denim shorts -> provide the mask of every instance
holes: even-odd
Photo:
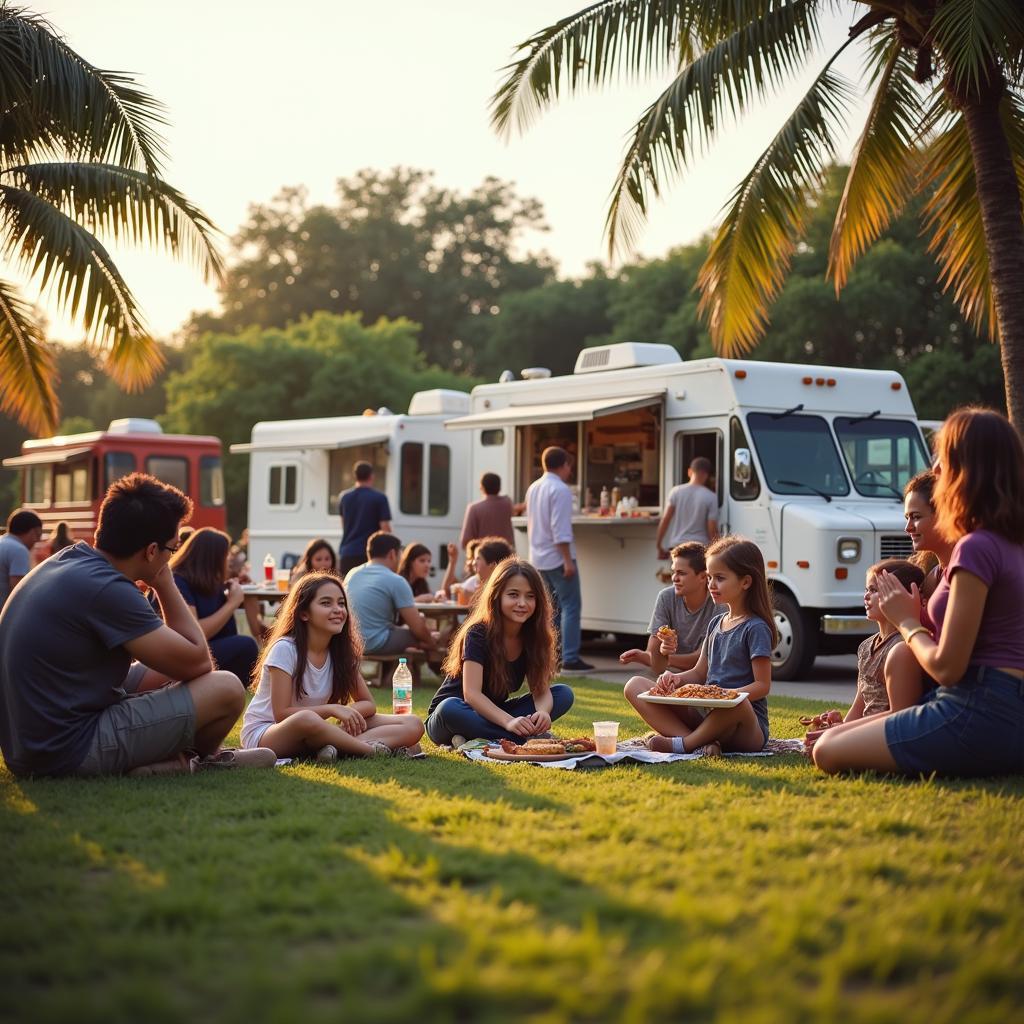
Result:
[[[982,776],[1024,773],[1024,680],[989,666],[971,666],[966,676],[954,687],[941,686],[927,692],[919,704],[891,715],[885,721],[885,736],[888,747],[899,768],[907,774],[937,774],[953,776]]]

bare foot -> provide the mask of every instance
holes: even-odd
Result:
[[[192,757],[181,751],[173,758],[133,768],[126,774],[130,777],[146,777],[160,775],[170,775],[190,773],[192,769]]]

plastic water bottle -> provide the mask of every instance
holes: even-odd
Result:
[[[274,587],[276,562],[272,554],[268,553],[263,560],[264,576],[265,585],[269,587]]]
[[[402,714],[410,714],[412,710],[412,690],[413,682],[411,673],[405,658],[400,658],[398,666],[394,673],[392,684],[393,713],[397,715]]]

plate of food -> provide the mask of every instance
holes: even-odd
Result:
[[[748,697],[748,692],[731,689],[724,689],[715,685],[695,684],[691,683],[673,688],[657,686],[639,695],[640,699],[653,703],[682,706],[713,707],[735,707]]]
[[[588,756],[597,750],[593,738],[580,737],[566,740],[533,738],[520,745],[504,738],[495,745],[484,747],[484,754],[491,759],[509,761],[556,761],[576,757]]]

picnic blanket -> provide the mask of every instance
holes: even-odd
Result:
[[[502,765],[517,764],[529,764],[533,766],[566,770],[601,768],[623,763],[650,764],[660,764],[699,759],[705,756],[698,753],[665,753],[650,751],[643,746],[640,739],[620,742],[616,753],[609,755],[599,755],[595,753],[553,761],[504,761],[488,758],[483,751],[485,746],[494,745],[493,741],[473,741],[462,746],[459,751],[471,761]],[[778,754],[801,753],[803,749],[803,740],[795,739],[769,739],[764,749],[755,753],[726,753],[723,757],[764,757]]]

